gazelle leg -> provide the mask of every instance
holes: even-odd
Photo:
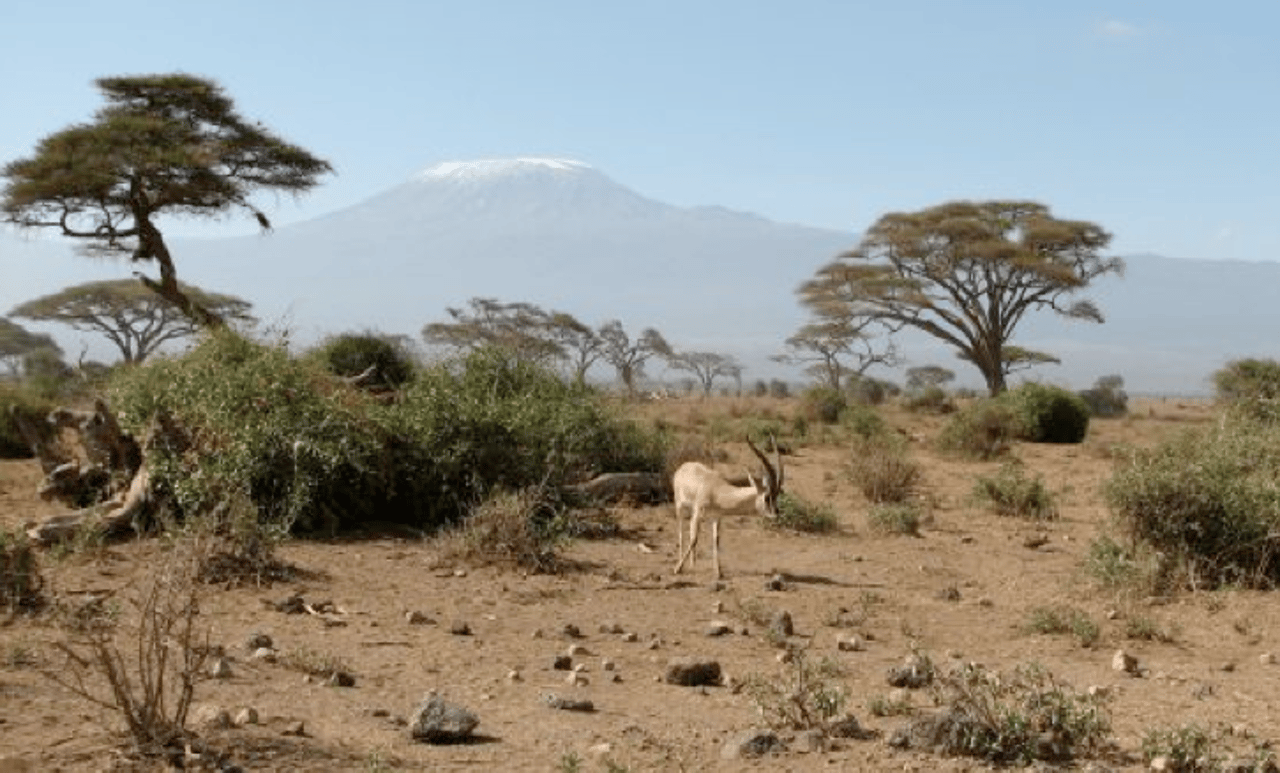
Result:
[[[715,577],[718,580],[722,578],[719,556],[719,518],[717,517],[711,521],[712,542],[713,561]]]
[[[684,528],[681,505],[678,502],[675,507],[676,526],[676,530],[678,541],[678,548],[677,550],[678,562],[684,551]],[[679,562],[675,571],[679,573]]]
[[[674,573],[678,574],[683,568],[686,562],[689,561],[691,569],[696,560],[696,545],[698,538],[700,510],[695,506],[691,515],[689,525],[689,542],[680,559],[675,568]]]

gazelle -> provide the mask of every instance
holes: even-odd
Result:
[[[764,465],[764,478],[758,478],[748,473],[749,486],[735,485],[714,469],[697,462],[686,462],[677,469],[672,478],[678,541],[680,557],[673,572],[679,575],[687,559],[691,567],[696,559],[695,552],[699,534],[701,517],[706,513],[711,523],[712,553],[715,576],[719,580],[722,576],[719,558],[719,517],[725,513],[746,513],[752,511],[769,518],[776,517],[778,510],[778,497],[782,490],[784,471],[776,440],[773,440],[776,468],[748,437],[747,444]],[[689,545],[685,548],[683,536],[683,510],[690,509],[689,532]]]

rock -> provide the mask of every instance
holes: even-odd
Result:
[[[410,724],[410,735],[415,740],[433,744],[452,743],[467,740],[479,723],[477,716],[466,708],[447,702],[435,692],[430,692],[413,713]]]
[[[718,685],[721,681],[722,671],[719,662],[714,660],[703,660],[690,657],[680,657],[669,660],[664,677],[664,681],[669,684],[684,686]]]
[[[553,661],[553,670],[562,670],[566,671],[572,669],[572,658],[568,655],[561,654],[556,656]]]
[[[571,623],[567,623],[562,626],[561,635],[567,638],[582,638],[582,634],[578,626]]]
[[[277,654],[274,649],[267,647],[262,647],[253,651],[250,657],[251,660],[260,662],[273,663],[277,661]]]
[[[249,725],[257,725],[259,722],[259,715],[255,708],[249,707],[243,707],[237,711],[231,720],[235,727],[243,727]]]
[[[786,589],[786,584],[784,578],[779,574],[774,574],[765,584],[765,589],[768,591],[782,591]]]
[[[785,611],[779,611],[772,616],[769,626],[769,632],[771,636],[781,638],[789,637],[794,635],[794,627],[792,618],[789,612]]]
[[[603,634],[621,634],[625,631],[619,623],[610,621],[604,623],[599,626],[599,632]]]
[[[456,618],[450,625],[450,633],[457,636],[467,636],[472,635],[473,631],[467,622]]]
[[[866,650],[866,643],[860,635],[856,634],[842,634],[837,634],[836,641],[836,646],[839,651],[852,651],[859,652]]]
[[[737,734],[726,741],[722,747],[720,755],[723,760],[754,758],[785,751],[787,745],[774,731],[765,729],[753,729]]]
[[[571,644],[566,650],[566,654],[571,657],[582,656],[587,656],[591,654],[585,646],[578,644]]]
[[[917,689],[927,686],[932,682],[934,675],[934,669],[928,659],[916,654],[912,654],[905,659],[902,666],[891,668],[887,674],[887,681],[890,686],[912,689]]]
[[[291,722],[281,731],[282,735],[289,736],[305,737],[307,735],[304,722],[299,720]]]
[[[1259,662],[1263,665],[1272,665],[1276,663],[1276,655],[1271,652],[1265,652],[1259,655]]]
[[[576,699],[564,698],[551,693],[547,693],[542,696],[542,700],[548,707],[559,710],[583,712],[594,712],[595,708],[592,701],[584,699]]]
[[[1113,655],[1111,666],[1113,671],[1124,673],[1131,676],[1140,676],[1140,671],[1139,664],[1136,657],[1122,649],[1116,651]]]
[[[705,633],[706,637],[720,637],[732,633],[732,628],[728,623],[721,621],[713,621],[706,626]]]
[[[253,632],[247,638],[245,644],[245,650],[251,653],[263,648],[274,649],[274,643],[272,637],[267,634],[259,632]]]
[[[523,677],[521,673],[518,669],[510,669],[507,674],[507,680],[514,683],[523,682]]]
[[[414,610],[405,613],[405,620],[410,625],[425,625],[436,624],[434,620],[424,613]]]
[[[584,686],[589,684],[589,678],[581,672],[577,671],[573,671],[566,676],[565,682],[572,686]]]
[[[958,588],[954,586],[948,586],[939,590],[935,593],[935,597],[940,600],[948,602],[959,602],[961,599],[961,594]]]
[[[845,716],[828,725],[827,732],[829,736],[837,738],[860,739],[868,736],[869,732],[864,729],[853,714],[846,714]]]
[[[232,675],[232,669],[229,661],[225,658],[219,657],[212,662],[209,667],[209,674],[212,678],[219,679],[229,679]]]
[[[345,671],[338,670],[331,673],[325,683],[331,687],[354,687],[356,683],[355,676]]]
[[[616,665],[614,661],[608,658],[603,658],[601,661],[601,669],[605,671],[615,671]]]
[[[202,706],[196,711],[194,719],[197,726],[207,730],[227,729],[233,726],[232,718],[228,710],[215,706]]]
[[[628,632],[622,635],[622,639],[624,642],[633,643],[639,641],[639,635],[634,632]]]

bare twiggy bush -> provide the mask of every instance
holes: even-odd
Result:
[[[0,530],[0,609],[11,613],[37,608],[43,604],[43,580],[38,567],[34,549],[30,542],[20,530],[12,532]]]
[[[867,500],[873,503],[900,503],[906,501],[916,490],[923,474],[920,464],[908,458],[904,444],[895,438],[885,435],[877,435],[872,437],[855,439],[849,458],[848,470],[852,482],[857,485]]]
[[[789,649],[789,657],[785,673],[773,678],[751,673],[745,680],[744,690],[757,705],[762,717],[771,727],[781,730],[802,730],[813,729],[826,731],[831,724],[842,718],[849,691],[839,681],[844,669],[831,658],[809,659],[804,648],[794,647]]]
[[[64,639],[54,645],[62,657],[59,665],[42,670],[46,677],[81,698],[121,716],[137,749],[144,754],[161,754],[179,747],[187,735],[186,724],[197,686],[206,676],[205,663],[210,651],[206,634],[199,625],[199,568],[206,546],[193,541],[176,544],[154,573],[123,595],[123,603],[112,607],[96,604],[91,609],[75,611],[63,618]]]

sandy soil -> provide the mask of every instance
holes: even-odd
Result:
[[[888,411],[890,423],[916,437],[912,455],[925,466],[925,491],[934,509],[921,538],[875,534],[866,525],[867,504],[844,475],[848,452],[837,446],[805,447],[788,460],[788,487],[800,496],[835,507],[842,527],[835,535],[814,536],[770,531],[755,516],[725,517],[722,529],[724,582],[713,583],[708,556],[674,582],[675,540],[670,506],[619,511],[624,537],[576,542],[566,552],[582,569],[554,576],[436,563],[430,543],[407,539],[292,543],[281,556],[310,574],[296,583],[206,591],[201,617],[232,659],[232,676],[201,683],[197,704],[229,708],[252,706],[261,715],[258,726],[200,732],[247,770],[573,770],[682,770],[978,770],[983,764],[891,749],[884,740],[905,717],[872,717],[867,704],[889,693],[885,672],[917,646],[943,665],[973,660],[1000,670],[1035,661],[1078,688],[1111,687],[1114,735],[1131,760],[1107,762],[1109,769],[1139,769],[1140,740],[1148,729],[1192,722],[1230,725],[1268,739],[1280,736],[1280,667],[1265,661],[1279,646],[1280,625],[1269,594],[1234,591],[1190,594],[1171,600],[1121,599],[1099,589],[1080,568],[1090,542],[1105,528],[1108,514],[1101,497],[1115,444],[1143,445],[1214,416],[1205,405],[1138,401],[1128,419],[1094,422],[1088,442],[1078,446],[1020,445],[1014,455],[1044,479],[1057,498],[1061,519],[1037,524],[993,515],[970,498],[974,479],[997,468],[938,457],[930,443],[942,420]],[[777,649],[745,610],[788,610],[796,624],[795,642],[842,664],[852,712],[880,738],[839,741],[825,750],[794,750],[762,761],[723,760],[724,740],[760,723],[752,698],[729,687],[684,688],[660,681],[669,658],[692,654],[719,659],[731,682],[750,674],[783,675]],[[11,619],[0,630],[0,770],[77,771],[144,768],[120,756],[119,725],[108,713],[54,686],[38,672],[59,662],[51,644],[62,635],[45,617]],[[50,590],[63,600],[128,589],[163,558],[164,547],[152,540],[111,545],[91,556],[41,557]],[[427,692],[434,690],[479,714],[477,743],[435,747],[412,742],[403,721]],[[11,526],[59,512],[33,496],[39,470],[29,461],[0,463],[0,524]],[[280,663],[253,662],[243,644],[255,631],[269,634],[280,652],[338,659],[356,675],[355,687],[333,687]],[[1075,605],[1101,626],[1101,641],[1085,648],[1072,636],[1024,633],[1032,609],[1063,604]],[[267,605],[294,595],[335,604],[340,626],[308,614],[287,615]],[[585,685],[571,686],[552,661],[573,643],[584,647]],[[1144,616],[1173,636],[1169,642],[1128,640],[1125,620]],[[1138,657],[1146,675],[1136,679],[1111,670],[1112,653],[1121,646]],[[552,710],[541,699],[547,693],[593,700],[594,713]],[[668,418],[697,420],[707,405],[682,401],[655,408]],[[869,639],[865,651],[838,651],[835,637],[853,631]],[[703,632],[713,620],[730,621],[739,632],[711,639]],[[740,470],[750,455],[732,444],[727,470]],[[424,613],[434,623],[410,625],[409,611]],[[789,577],[782,590],[766,589],[770,576]],[[471,635],[450,633],[455,620],[468,624]],[[306,735],[283,733],[301,721]],[[565,637],[570,624],[581,630],[581,638]],[[625,633],[600,632],[609,623]]]

